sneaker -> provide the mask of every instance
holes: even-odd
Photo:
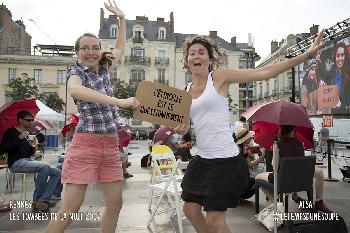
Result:
[[[32,203],[34,204],[33,205],[35,209],[41,211],[45,212],[49,211],[50,206],[49,205],[47,202],[41,201],[36,201]]]
[[[60,197],[53,195],[52,195],[50,199],[51,200],[61,200],[61,197]]]
[[[133,175],[129,173],[125,173],[127,174],[123,174],[123,175],[125,179],[133,177]]]
[[[326,213],[334,213],[331,210],[326,207],[323,201],[324,200],[317,200],[319,201],[315,201],[315,205],[314,207],[316,211],[320,211]]]
[[[297,203],[298,205],[302,202],[304,202],[304,204],[306,200],[302,198],[299,196],[295,197],[293,194],[292,197],[293,201]]]

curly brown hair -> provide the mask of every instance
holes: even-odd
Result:
[[[100,60],[99,65],[106,66],[106,64],[108,68],[112,66],[113,61],[115,58],[112,53],[113,52],[104,51],[106,52],[103,52]]]
[[[211,41],[209,37],[202,35],[193,35],[195,36],[191,36],[187,37],[183,43],[183,56],[182,60],[184,63],[184,69],[188,69],[187,63],[188,63],[187,57],[188,57],[189,48],[193,45],[195,44],[199,44],[203,45],[206,49],[208,53],[209,57],[212,63],[213,64],[208,67],[209,72],[213,71],[215,65],[215,68],[218,68],[218,63],[219,59],[222,55],[222,54],[219,50],[218,46]]]

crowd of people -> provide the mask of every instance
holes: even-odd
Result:
[[[300,86],[301,104],[305,106],[310,115],[337,113],[347,113],[350,109],[350,61],[349,57],[350,45],[350,38],[346,38],[339,42],[331,45],[330,45],[322,50],[320,50],[314,58],[304,63],[304,69]],[[334,85],[331,98],[336,100],[335,103],[327,107],[319,104],[325,96],[320,92],[318,91],[320,87],[325,87]]]
[[[117,131],[121,128],[116,107],[122,108],[137,109],[141,103],[134,97],[119,99],[114,97],[109,72],[113,62],[119,62],[125,50],[125,15],[112,0],[104,7],[117,17],[119,22],[118,33],[113,52],[102,52],[100,39],[92,33],[85,33],[76,40],[75,49],[78,61],[68,69],[67,82],[69,93],[73,98],[80,114],[77,126],[69,130],[64,137],[65,153],[59,158],[60,164],[55,167],[39,160],[42,154],[34,149],[27,140],[28,130],[34,117],[29,111],[20,111],[17,117],[19,125],[6,131],[1,144],[1,153],[8,153],[8,166],[12,172],[31,172],[38,173],[33,198],[34,207],[40,210],[47,211],[53,204],[54,197],[60,198],[62,189],[64,184],[64,193],[57,220],[52,219],[45,232],[64,232],[72,220],[66,217],[71,213],[78,212],[83,202],[88,184],[100,183],[106,205],[101,220],[102,232],[114,232],[117,226],[119,214],[122,207],[122,179],[128,177],[122,154],[124,149],[119,146]],[[321,32],[307,52],[291,59],[253,70],[217,69],[218,61],[221,54],[218,47],[208,37],[195,35],[187,38],[183,44],[183,55],[184,67],[191,72],[193,80],[183,88],[192,96],[190,116],[193,123],[197,146],[197,155],[191,156],[192,139],[189,130],[189,123],[179,125],[171,130],[183,136],[181,143],[176,143],[173,137],[169,137],[162,143],[169,146],[178,158],[189,162],[182,184],[183,211],[197,232],[231,232],[225,220],[227,208],[236,208],[241,200],[250,198],[254,193],[255,180],[260,178],[273,183],[271,173],[259,173],[258,166],[265,156],[259,149],[250,146],[254,133],[249,131],[244,118],[235,124],[233,136],[229,124],[229,113],[228,90],[231,84],[267,80],[313,57],[323,45]],[[349,60],[346,48],[338,44],[334,54],[336,60],[335,77],[333,81],[339,88],[339,107],[344,108],[350,106],[347,99],[349,72],[343,65]],[[312,112],[316,111],[313,93],[321,83],[315,71],[318,61],[311,59],[307,64],[305,79],[302,84],[302,93],[305,97],[303,104]],[[294,127],[281,127],[280,135],[281,147],[280,151],[281,157],[288,157],[290,151],[299,150],[297,154],[304,156],[304,149],[301,143],[293,139]],[[315,169],[316,184],[316,210],[331,212],[323,203],[323,175],[322,170]],[[292,200],[299,201],[303,199],[295,193]],[[274,198],[271,193],[264,191],[270,200]],[[138,130],[135,139],[139,139]],[[324,78],[325,83],[330,81]]]

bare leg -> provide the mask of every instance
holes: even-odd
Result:
[[[185,202],[183,206],[183,211],[187,218],[188,218],[192,225],[195,229],[197,233],[210,233],[208,227],[206,220],[202,212],[202,208],[199,204],[191,202]]]
[[[317,167],[316,166],[314,175],[315,179],[315,185],[316,197],[316,201],[319,200],[323,200],[324,184],[324,177],[323,170],[320,168]]]
[[[116,182],[112,182],[100,183],[102,189],[106,204],[106,208],[103,214],[101,222],[101,228],[103,233],[114,233],[116,229],[120,211],[122,207],[122,184],[121,180]]]
[[[209,229],[209,232],[214,233],[231,233],[231,232],[227,225],[226,220],[226,211],[208,211],[207,216],[206,218]]]
[[[87,185],[83,184],[66,184],[65,190],[64,197],[62,201],[62,205],[60,210],[57,214],[58,219],[56,220],[51,220],[46,230],[47,233],[63,233],[68,226],[71,222],[69,218],[69,213],[73,213],[78,212],[84,200]],[[63,219],[65,220],[60,220]]]
[[[268,175],[271,173],[269,172],[265,172],[257,174],[255,178],[256,180],[258,179],[263,180],[267,182],[268,182]],[[273,201],[273,193],[261,187],[261,189],[265,194],[268,197],[269,201]]]

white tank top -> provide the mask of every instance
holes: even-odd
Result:
[[[206,87],[202,95],[195,99],[192,99],[191,111],[190,112],[190,117],[194,125],[194,128],[197,141],[197,153],[200,157],[208,159],[223,158],[233,157],[239,154],[239,149],[233,139],[229,125],[229,112],[228,99],[218,94],[214,87],[211,73],[209,73]],[[191,82],[186,89],[188,92]]]

